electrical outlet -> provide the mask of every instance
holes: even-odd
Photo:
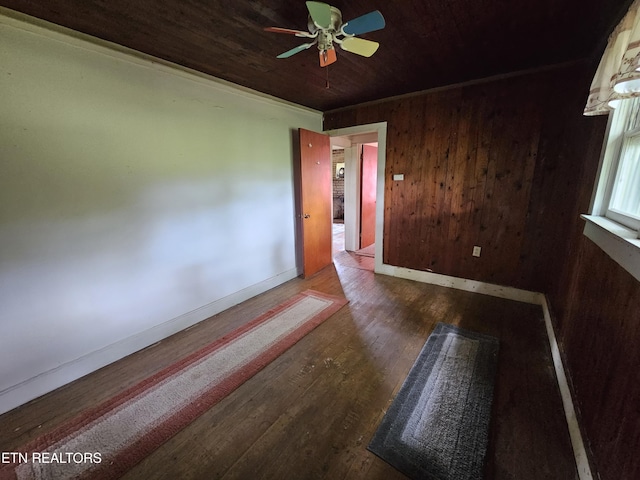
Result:
[[[473,249],[472,255],[475,257],[480,257],[481,253],[481,247],[479,246],[474,246]]]

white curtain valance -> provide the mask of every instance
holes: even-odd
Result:
[[[595,115],[608,114],[621,99],[640,96],[640,0],[635,0],[626,15],[610,36],[604,53],[593,80],[584,112],[585,115]]]

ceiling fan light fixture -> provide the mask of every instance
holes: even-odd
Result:
[[[308,21],[308,33],[297,30],[275,27],[268,27],[264,30],[277,33],[289,33],[301,37],[315,38],[314,42],[301,45],[281,54],[276,58],[287,58],[306,49],[315,43],[320,53],[320,66],[325,67],[337,60],[334,43],[340,45],[345,51],[367,57],[369,57],[378,50],[379,43],[355,37],[355,35],[366,33],[384,28],[385,20],[379,11],[372,11],[343,24],[341,11],[337,8],[323,2],[307,1],[306,5],[309,12]]]

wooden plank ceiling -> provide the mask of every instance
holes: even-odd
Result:
[[[345,21],[376,9],[381,11],[387,22],[386,29],[361,36],[380,43],[381,47],[373,57],[365,58],[339,50],[337,63],[328,67],[330,89],[326,87],[327,68],[319,67],[317,51],[310,49],[287,59],[277,59],[276,55],[306,41],[293,36],[264,32],[263,26],[276,26],[305,30],[308,12],[303,0],[252,1],[248,0],[0,0],[2,6],[191,68],[282,99],[323,111],[383,98],[502,74],[595,57],[603,49],[608,35],[629,4],[631,0],[348,0],[332,0],[331,4],[341,9]]]

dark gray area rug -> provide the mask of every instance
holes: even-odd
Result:
[[[461,329],[452,325],[439,323],[429,337],[400,390],[378,428],[368,448],[375,454],[412,479],[453,480],[482,479],[487,444],[499,345],[498,340],[493,337]]]

